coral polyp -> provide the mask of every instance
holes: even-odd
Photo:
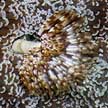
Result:
[[[99,48],[98,43],[99,42],[93,41],[92,36],[90,33],[83,30],[84,17],[81,16],[77,11],[73,10],[63,10],[56,12],[50,17],[46,20],[40,28],[39,34],[40,36],[40,47],[34,47],[29,50],[29,52],[24,54],[24,58],[22,64],[22,65],[19,70],[19,72],[20,78],[26,88],[32,93],[40,95],[43,94],[47,94],[51,95],[55,94],[56,95],[63,92],[68,91],[73,82],[74,83],[79,84],[85,79],[87,73],[92,66],[92,64],[97,61],[96,60],[98,56],[98,52]]]

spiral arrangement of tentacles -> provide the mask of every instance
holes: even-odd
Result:
[[[20,78],[26,88],[32,93],[40,95],[43,94],[56,95],[68,90],[72,84],[73,83],[79,84],[86,76],[87,72],[88,72],[92,65],[96,60],[96,57],[98,57],[98,53],[99,47],[97,42],[92,40],[92,36],[89,32],[85,32],[82,30],[83,26],[84,18],[79,13],[74,10],[62,10],[56,12],[44,22],[40,29],[39,34],[40,35],[39,39],[36,43],[34,42],[33,41],[34,45],[24,54],[24,59],[22,65],[19,70],[20,72],[19,71]],[[15,49],[17,45],[13,48]],[[26,43],[24,42],[26,41],[22,42],[22,43]],[[19,47],[21,47],[21,43],[20,45]]]

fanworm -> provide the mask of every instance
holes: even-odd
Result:
[[[83,23],[85,18],[80,15],[79,13],[74,10],[62,10],[56,12],[44,22],[39,31],[39,38],[40,39],[35,42],[21,41],[17,42],[12,45],[14,45],[13,50],[16,48],[20,48],[20,52],[22,51],[24,54],[24,58],[22,64],[22,65],[19,70],[19,72],[20,78],[26,88],[32,93],[39,94],[37,95],[46,94],[52,95],[54,94],[58,94],[68,90],[72,84],[73,83],[79,84],[83,81],[86,76],[87,73],[92,65],[96,60],[98,56],[98,52],[99,48],[98,43],[92,39],[92,35],[90,33],[83,30]],[[34,47],[30,47],[31,44]],[[19,47],[15,47],[18,46],[19,44]]]

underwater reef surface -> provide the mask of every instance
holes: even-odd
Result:
[[[53,0],[31,0],[33,1],[27,0],[8,0],[10,1],[1,0],[0,3],[0,108],[107,108],[108,106],[108,55],[108,41],[108,0],[57,0],[59,1]],[[64,95],[56,97],[51,98],[47,98],[36,96],[29,94],[20,82],[20,79],[18,73],[18,68],[20,68],[22,59],[24,57],[20,54],[13,53],[11,49],[12,43],[15,39],[25,34],[34,33],[34,32],[38,33],[40,27],[44,21],[56,11],[66,9],[75,9],[83,16],[87,16],[87,18],[85,22],[85,31],[90,31],[92,34],[92,38],[95,40],[100,39],[100,47],[98,61],[93,66],[89,72],[86,78],[81,85],[78,86],[74,85],[68,93]]]

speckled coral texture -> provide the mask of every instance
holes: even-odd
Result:
[[[108,1],[106,0],[6,0],[1,0],[0,3],[0,108],[108,108],[108,72],[107,53],[108,27]],[[22,55],[18,54],[14,54],[11,50],[12,41],[18,37],[19,37],[24,34],[37,32],[38,33],[39,28],[46,19],[53,14],[56,10],[61,10],[66,8],[69,9],[75,9],[81,14],[84,16],[88,16],[85,22],[85,29],[86,31],[90,31],[92,34],[93,39],[98,40],[96,39],[101,39],[100,46],[100,52],[98,60],[96,64],[93,64],[93,66],[88,74],[86,78],[83,82],[82,85],[76,86],[74,85],[68,93],[62,96],[55,97],[51,99],[42,97],[34,96],[28,93],[21,83],[20,82],[18,74],[18,69],[21,65]]]

